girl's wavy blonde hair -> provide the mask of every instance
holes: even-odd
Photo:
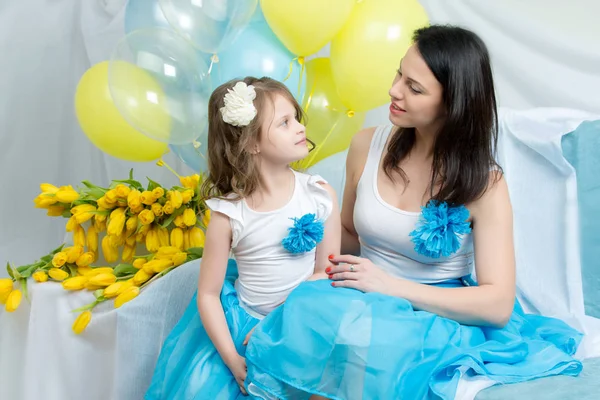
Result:
[[[260,140],[260,134],[265,118],[270,118],[264,111],[267,102],[273,103],[273,99],[276,94],[282,95],[293,104],[296,112],[296,119],[301,122],[304,118],[304,112],[299,104],[285,85],[278,81],[267,77],[259,78],[248,77],[232,80],[223,84],[214,90],[209,100],[208,109],[208,139],[207,154],[208,176],[203,183],[201,190],[201,196],[204,200],[211,198],[231,198],[238,199],[247,197],[256,191],[260,184],[260,176],[255,156],[251,152],[252,148]],[[258,114],[247,126],[237,127],[224,122],[220,110],[224,105],[224,95],[240,81],[253,86],[257,96],[253,102]]]

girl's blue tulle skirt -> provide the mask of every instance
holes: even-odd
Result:
[[[327,280],[303,283],[293,291],[284,304],[270,314],[256,327],[245,353],[248,368],[247,387],[269,399],[308,399],[312,393],[332,399],[427,399],[431,398],[454,399],[460,375],[484,375],[499,383],[514,383],[552,375],[578,375],[583,365],[573,357],[583,335],[559,320],[525,313],[517,302],[509,323],[503,328],[466,326],[428,312],[415,311],[408,301],[376,293],[364,293],[351,289],[333,288]],[[456,287],[474,283],[467,280],[447,281],[439,286]]]
[[[234,377],[224,363],[206,332],[199,317],[195,294],[181,319],[173,329],[163,344],[150,386],[145,396],[145,400],[178,400],[249,399],[242,394]],[[251,316],[241,308],[233,285],[237,275],[236,262],[230,261],[225,282],[221,294],[221,300],[229,329],[237,350],[243,356],[245,352],[244,340],[249,331],[260,321]]]
[[[484,375],[500,383],[514,383],[557,374],[578,375],[583,365],[572,357],[582,338],[581,334],[558,319],[525,314],[517,302],[509,323],[502,329],[466,326],[428,312],[417,311],[405,300],[376,293],[364,293],[351,289],[333,288],[327,280],[302,283],[284,303],[260,322],[241,308],[233,284],[237,276],[236,264],[231,260],[221,297],[229,329],[238,352],[246,358],[248,369],[246,388],[251,398],[304,400],[314,393],[333,399],[453,399],[460,375]],[[183,316],[165,341],[145,400],[248,399],[241,392],[233,376],[220,357],[203,327],[198,313],[195,294]],[[455,287],[465,285],[466,280],[444,282],[439,286]],[[256,326],[247,348],[242,344],[248,332]]]

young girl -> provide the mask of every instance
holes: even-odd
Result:
[[[203,187],[203,194],[212,213],[207,233],[197,292],[184,315],[167,338],[162,349],[146,399],[236,399],[246,393],[244,382],[246,377],[245,348],[253,329],[263,317],[282,304],[291,291],[303,281],[326,276],[323,271],[329,265],[328,255],[340,252],[341,227],[335,192],[322,178],[293,171],[288,165],[308,155],[305,127],[301,123],[302,109],[284,85],[270,78],[249,78],[227,82],[216,89],[209,100],[208,177]],[[231,250],[237,264],[228,261]]]

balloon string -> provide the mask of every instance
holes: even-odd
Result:
[[[181,178],[181,177],[177,172],[161,159],[160,160],[156,162],[156,165],[160,167],[164,166],[165,167],[176,176],[179,178]]]
[[[301,94],[302,81],[304,77],[305,73],[305,66],[304,57],[299,57],[298,61],[301,65],[300,78],[299,76],[298,87],[298,96],[302,95]]]
[[[306,164],[307,167],[311,165],[311,164],[319,153],[322,146],[327,142],[329,138],[335,130],[337,126],[340,122],[342,117],[342,115],[340,115],[334,124],[330,129],[319,146],[317,146],[316,150],[312,152],[311,151],[311,155],[307,161]]]
[[[295,62],[297,61],[302,67],[302,72],[304,68],[304,58],[302,55],[291,60],[288,67],[288,72],[286,76],[282,81],[283,82],[287,81],[290,78],[293,71],[293,67]]]
[[[208,74],[210,75],[212,71],[213,65],[219,62],[219,58],[218,58],[217,54],[213,54],[211,57],[211,62],[208,70]]]

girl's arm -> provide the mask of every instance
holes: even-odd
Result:
[[[309,280],[322,279],[328,278],[325,272],[326,268],[332,265],[328,258],[331,255],[339,254],[340,250],[341,234],[341,229],[340,214],[337,197],[334,189],[328,183],[320,183],[323,188],[329,193],[332,201],[332,210],[325,223],[324,236],[322,241],[317,246],[315,260],[315,271],[313,275]]]
[[[220,212],[213,212],[206,233],[206,238],[199,276],[197,301],[199,313],[206,331],[224,362],[232,371],[236,363],[240,363],[240,357],[236,349],[229,331],[220,299],[220,295],[225,278],[232,237],[232,233],[229,218]]]

